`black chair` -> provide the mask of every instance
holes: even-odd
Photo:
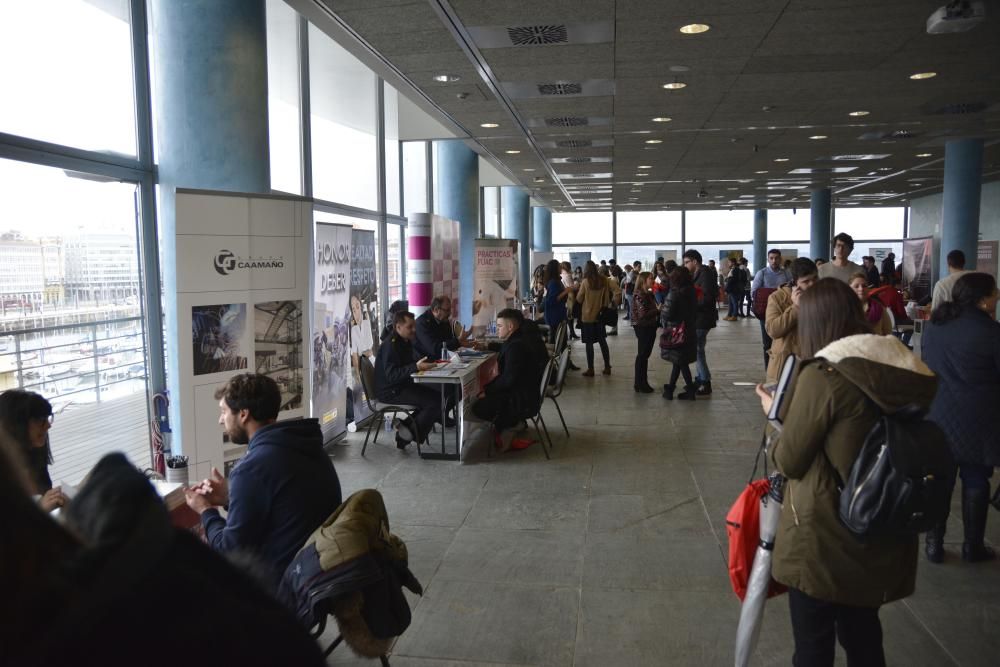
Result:
[[[374,399],[375,373],[374,367],[369,359],[365,356],[361,355],[358,362],[359,366],[359,373],[366,402],[369,408],[373,413],[366,431],[366,435],[361,455],[364,456],[371,434],[375,431],[373,443],[377,444],[378,434],[386,414],[396,415],[401,412],[412,418],[414,413],[418,410],[418,406],[400,403],[385,403]]]
[[[570,434],[559,405],[556,399],[561,395],[563,388],[568,367],[570,350],[566,346],[559,355],[553,360],[553,364],[557,362],[555,381],[547,387],[543,397],[550,399],[555,406],[567,436],[568,439]]]

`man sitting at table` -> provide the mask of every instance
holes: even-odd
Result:
[[[509,449],[514,435],[514,427],[524,420],[536,414],[540,405],[540,384],[546,358],[539,356],[539,347],[532,344],[523,328],[525,322],[522,314],[514,309],[506,309],[497,314],[497,331],[503,342],[498,358],[498,376],[483,388],[471,409],[478,418],[494,423],[498,448],[502,451]],[[540,350],[545,351],[544,345],[539,337]]]
[[[375,393],[379,402],[413,405],[418,408],[412,419],[393,419],[393,425],[396,431],[396,444],[399,449],[405,449],[410,442],[424,442],[434,423],[440,419],[441,401],[438,385],[419,385],[413,382],[412,374],[435,368],[436,364],[425,356],[418,359],[413,346],[416,326],[413,313],[406,311],[396,313],[393,318],[394,333],[380,345],[375,365]]]
[[[449,317],[452,311],[452,299],[444,294],[433,298],[429,309],[416,318],[416,340],[413,346],[418,354],[430,360],[436,360],[441,358],[442,346],[446,346],[448,350],[455,350],[461,347],[468,346],[469,330],[464,330],[460,336],[455,336]]]
[[[219,553],[239,550],[254,553],[269,569],[276,586],[285,569],[309,536],[342,502],[339,479],[330,458],[323,449],[323,436],[317,419],[296,419],[277,422],[282,395],[276,381],[265,375],[245,373],[233,377],[215,393],[221,411],[219,422],[232,444],[248,444],[247,453],[231,471],[228,481],[213,467],[211,477],[185,490],[185,498],[189,507],[200,515],[208,544]],[[222,518],[219,507],[227,508],[227,518]]]

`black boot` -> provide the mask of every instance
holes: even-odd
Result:
[[[675,386],[674,384],[665,384],[662,394],[662,397],[667,400],[673,400],[674,396]]]
[[[684,392],[677,396],[678,400],[685,400],[696,401],[696,392],[698,385],[694,384],[688,384],[690,385],[685,385]]]
[[[962,506],[964,533],[964,540],[962,548],[962,559],[968,562],[975,562],[988,561],[996,559],[996,554],[994,550],[984,544],[984,536],[989,504],[989,489],[963,489]]]
[[[697,395],[706,396],[712,394],[712,386],[710,380],[701,383],[697,390]]]
[[[927,532],[925,538],[925,554],[928,561],[932,563],[939,564],[943,562],[944,558],[944,554],[943,539],[945,534],[946,524],[946,519]]]

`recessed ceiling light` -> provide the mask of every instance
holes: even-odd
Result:
[[[853,117],[860,117],[869,115],[870,112],[866,110],[859,110],[857,111],[849,112],[849,115]]]
[[[518,154],[522,151],[518,150],[506,150],[505,153],[513,155],[516,154]]]
[[[524,168],[523,171],[528,172],[533,172],[536,170],[533,168]]]
[[[681,26],[678,31],[684,34],[700,34],[710,30],[710,26],[708,24],[696,23]]]
[[[687,85],[687,83],[676,81],[665,84],[663,84],[662,88],[669,90],[676,90],[685,88]]]
[[[649,173],[643,172],[641,173],[636,173],[637,178],[638,177],[642,177],[649,176]]]
[[[445,83],[450,82],[455,82],[461,79],[458,75],[444,74],[440,74],[432,77],[434,81]]]
[[[916,157],[920,158],[924,158],[931,157],[933,153],[921,153],[916,155]]]
[[[777,162],[785,162],[789,161],[789,158],[781,157],[783,158],[775,158],[774,161]]]
[[[757,174],[765,174],[769,172],[766,170],[758,170],[754,172]]]
[[[909,78],[912,80],[923,80],[932,78],[937,76],[937,72],[919,72],[910,75]]]
[[[814,140],[819,140],[828,139],[827,135],[814,135],[809,137],[809,139]]]
[[[658,144],[662,143],[662,140],[658,139],[649,139],[645,141],[645,143],[650,144]]]
[[[653,167],[649,165],[641,165],[636,168],[638,169],[650,169]]]
[[[486,123],[482,123],[480,126],[484,128],[495,128],[499,126],[499,124],[497,123],[488,122]]]
[[[641,131],[637,131],[634,133],[641,134],[649,134],[653,132],[650,130],[639,130]]]
[[[655,118],[651,118],[652,122],[656,122],[661,123],[668,122],[672,121],[672,118],[668,117],[653,117]]]
[[[891,171],[894,169],[890,167],[881,167],[883,168],[878,168],[877,171],[884,172]]]

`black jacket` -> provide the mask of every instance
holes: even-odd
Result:
[[[436,360],[441,358],[441,348],[444,343],[449,350],[456,350],[460,345],[459,340],[454,334],[450,320],[439,322],[429,309],[415,319],[416,331],[416,339],[413,346],[419,358],[425,356],[430,360]]]
[[[385,402],[391,402],[404,387],[414,384],[411,375],[417,371],[416,362],[417,358],[413,345],[407,340],[394,332],[391,336],[383,340],[379,348],[375,364],[375,393],[378,400]]]
[[[544,366],[533,343],[529,341],[526,333],[522,327],[509,336],[502,346],[498,358],[499,375],[483,388],[487,395],[507,394],[517,400],[520,412],[526,416],[534,415],[538,409],[540,401],[540,383]]]
[[[939,387],[928,417],[940,426],[948,437],[955,459],[960,463],[1000,465],[1000,357],[1000,324],[978,309],[966,308],[956,319],[943,323],[926,326],[922,336],[921,347],[923,360],[938,375]]]
[[[267,425],[256,432],[250,442],[247,454],[230,472],[228,517],[224,520],[215,509],[206,510],[201,517],[209,545],[221,552],[239,550],[252,552],[271,569],[276,585],[288,564],[310,535],[341,503],[341,488],[334,466],[324,449],[322,432],[317,419],[296,419]]]
[[[661,352],[661,357],[672,363],[689,364],[696,361],[697,343],[695,328],[697,317],[697,307],[694,288],[689,286],[679,288],[673,288],[668,292],[662,311],[662,323],[665,328],[684,324],[686,338],[682,347]]]
[[[718,287],[717,274],[709,267],[702,265],[693,277],[694,285],[702,290],[701,298],[697,299],[697,313],[695,326],[698,330],[715,328],[718,317],[717,301],[718,297]]]

